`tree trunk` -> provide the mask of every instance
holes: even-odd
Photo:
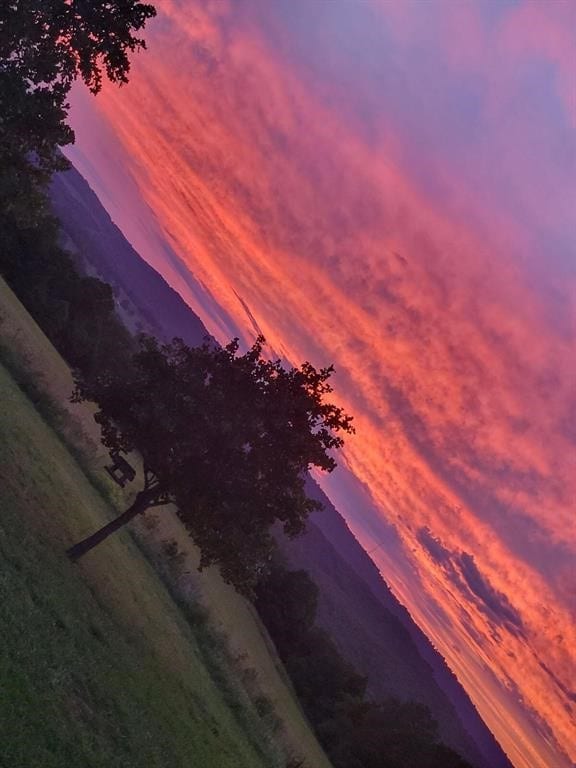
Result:
[[[67,557],[74,562],[133,519],[139,514],[143,513],[153,503],[154,498],[147,489],[138,493],[135,500],[132,505],[117,517],[105,525],[97,531],[66,550]]]

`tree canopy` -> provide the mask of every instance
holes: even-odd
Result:
[[[0,12],[0,57],[4,67],[16,72],[33,88],[68,90],[76,78],[80,77],[94,94],[101,88],[104,73],[111,82],[126,83],[130,65],[128,54],[146,46],[143,38],[136,35],[156,13],[153,5],[135,0],[12,0],[2,4]]]
[[[37,223],[37,214],[45,212],[46,202],[43,190],[53,172],[68,166],[59,149],[73,142],[74,134],[66,122],[68,110],[67,97],[73,82],[80,77],[93,94],[100,90],[104,77],[115,83],[126,83],[130,67],[129,54],[145,46],[144,39],[137,34],[155,14],[154,6],[135,0],[12,0],[0,3],[0,163],[0,206],[4,212],[10,212],[17,226],[31,226]]]
[[[330,383],[333,367],[317,369],[307,361],[298,368],[285,369],[280,362],[263,357],[263,337],[241,356],[237,339],[222,347],[210,342],[192,349],[179,339],[164,347],[151,337],[142,337],[140,347],[125,370],[78,380],[76,398],[94,400],[99,406],[96,418],[102,429],[103,444],[115,451],[137,449],[143,459],[146,480],[133,514],[173,500],[186,527],[201,550],[201,567],[218,562],[224,578],[243,591],[250,591],[259,574],[266,569],[274,545],[270,527],[278,521],[289,536],[302,532],[308,515],[321,505],[307,497],[304,487],[305,474],[312,466],[331,473],[337,464],[332,453],[343,445],[342,435],[353,431],[351,416],[325,398],[333,391]],[[73,548],[71,556],[81,555],[91,545],[91,536],[86,545]]]

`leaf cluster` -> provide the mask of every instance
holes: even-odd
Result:
[[[52,174],[69,166],[59,149],[74,142],[74,133],[66,121],[69,107],[67,100],[70,89],[76,79],[81,78],[93,94],[101,89],[104,77],[118,84],[127,82],[130,67],[129,54],[146,46],[144,40],[137,34],[155,13],[153,6],[133,0],[5,0],[0,5],[0,209],[11,214],[17,227],[28,227],[38,225],[37,216],[45,215],[47,206],[45,188]]]
[[[156,13],[153,5],[132,0],[9,0],[2,4],[0,12],[0,59],[7,68],[18,73],[32,90],[38,87],[68,91],[76,78],[81,77],[92,93],[96,93],[101,89],[104,73],[111,82],[126,83],[130,66],[129,53],[145,47],[145,40],[137,34]]]

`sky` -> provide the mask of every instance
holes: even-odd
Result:
[[[134,58],[129,86],[105,89],[96,99],[80,88],[74,93],[72,118],[78,142],[69,154],[133,245],[182,295],[221,342],[237,334],[248,344],[261,329],[274,353],[294,363],[335,364],[335,398],[355,416],[356,435],[349,439],[335,474],[319,480],[398,597],[448,661],[516,768],[565,768],[576,761],[576,513],[576,3],[553,0],[157,0],[159,15],[148,27],[148,50]]]

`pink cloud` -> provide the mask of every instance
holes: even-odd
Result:
[[[362,51],[361,36],[335,52],[327,26],[320,29],[309,52],[290,33],[291,7],[279,21],[267,5],[236,4],[166,4],[146,56],[139,57],[129,89],[105,92],[96,105],[114,137],[105,141],[138,187],[129,209],[123,210],[125,185],[104,163],[101,183],[119,224],[147,245],[150,260],[170,272],[159,251],[164,237],[181,261],[248,335],[254,331],[239,295],[273,345],[291,359],[337,364],[340,399],[357,416],[358,436],[347,446],[346,464],[370,492],[372,505],[361,518],[348,509],[355,532],[372,547],[384,526],[394,527],[397,545],[374,554],[397,593],[443,651],[518,767],[547,767],[554,752],[559,766],[566,765],[574,719],[569,700],[539,663],[543,661],[559,680],[568,676],[574,639],[565,574],[573,548],[574,440],[561,426],[574,402],[574,279],[553,268],[559,259],[553,247],[542,263],[541,242],[556,243],[566,217],[567,170],[549,162],[549,147],[540,147],[540,136],[565,135],[547,115],[526,126],[522,119],[538,100],[518,90],[525,74],[525,62],[548,54],[550,42],[536,44],[516,30],[533,26],[513,6],[489,22],[472,4],[434,4],[434,15],[419,3],[382,4],[382,29],[371,38],[376,49]],[[454,554],[454,572],[435,561],[417,536],[426,527]],[[490,599],[518,619],[522,632],[496,622],[485,608]],[[99,136],[78,120],[79,149],[90,157]],[[330,34],[347,41],[340,20],[330,19]],[[136,220],[152,211],[151,240]],[[534,280],[535,269],[548,271],[540,283]],[[483,130],[467,135],[477,117]],[[552,288],[563,302],[550,302]],[[346,89],[337,79],[347,71]],[[368,26],[360,17],[356,32]]]

